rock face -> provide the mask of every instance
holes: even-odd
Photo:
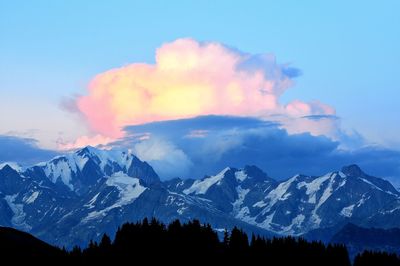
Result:
[[[349,222],[361,226],[389,228],[400,226],[400,194],[388,181],[365,174],[357,165],[346,166],[339,171],[320,176],[297,175],[285,181],[276,181],[255,166],[246,166],[242,169],[226,168],[214,176],[207,176],[200,180],[185,180],[175,179],[162,182],[151,166],[128,152],[99,150],[91,147],[87,147],[76,152],[57,157],[48,162],[39,164],[23,170],[8,164],[0,166],[0,225],[13,227],[27,231],[53,244],[70,246],[77,244],[85,244],[91,239],[98,239],[104,231],[112,235],[120,224],[129,221],[135,221],[148,217],[155,217],[166,222],[176,219],[187,220],[196,218],[209,223],[219,230],[239,226],[248,231],[266,235],[281,234],[302,235],[319,229],[340,227]]]

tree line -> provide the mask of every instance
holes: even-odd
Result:
[[[111,263],[122,262],[126,265],[142,265],[144,261],[150,263],[158,262],[190,265],[191,264],[210,264],[214,263],[233,264],[242,262],[246,265],[269,265],[352,266],[346,246],[339,244],[325,244],[318,241],[307,241],[301,238],[289,237],[282,237],[266,238],[254,234],[250,236],[240,229],[235,227],[230,232],[226,231],[219,235],[209,224],[202,224],[197,220],[192,220],[185,223],[176,220],[167,225],[153,218],[149,221],[146,217],[143,221],[132,223],[126,223],[119,227],[113,240],[105,233],[99,242],[91,240],[87,247],[82,248],[77,246],[70,250],[62,249],[45,249],[47,256],[33,252],[29,252],[29,257],[34,260],[45,261],[54,258],[58,264],[91,263]],[[400,265],[400,260],[397,255],[380,252],[365,251],[354,258],[353,266]],[[22,251],[16,248],[7,250],[8,245],[0,240],[0,257],[7,258],[24,258]]]
[[[325,244],[319,241],[310,242],[301,238],[289,237],[282,237],[266,238],[253,234],[249,237],[245,232],[235,226],[230,232],[225,231],[222,237],[208,224],[201,224],[197,219],[184,223],[176,220],[166,225],[154,218],[150,220],[146,219],[136,223],[127,223],[118,228],[113,241],[105,233],[99,243],[90,240],[88,247],[83,250],[76,246],[69,254],[72,258],[90,261],[101,259],[124,260],[128,258],[137,261],[158,261],[189,264],[194,263],[208,263],[212,262],[229,263],[245,262],[247,264],[277,265],[344,266],[352,266],[347,249],[343,244]],[[378,252],[365,252],[355,257],[354,266],[377,265],[400,265],[400,260],[396,255]]]

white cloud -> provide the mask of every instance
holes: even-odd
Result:
[[[178,149],[175,145],[170,142],[157,138],[150,138],[135,144],[132,150],[136,156],[140,159],[148,162],[163,179],[167,178],[180,177],[183,175],[187,175],[189,171],[193,164],[186,154],[182,150]]]

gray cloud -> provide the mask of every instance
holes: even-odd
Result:
[[[242,167],[247,164],[254,164],[260,167],[272,176],[279,179],[286,178],[298,173],[311,174],[316,175],[339,169],[344,165],[356,163],[368,172],[375,175],[394,179],[400,176],[400,152],[373,146],[366,146],[362,137],[357,134],[347,135],[343,132],[339,142],[323,136],[313,136],[307,133],[297,134],[288,134],[279,124],[248,117],[216,116],[202,116],[194,118],[151,123],[137,126],[129,126],[124,129],[129,133],[127,138],[114,145],[127,147],[155,139],[167,142],[179,151],[180,156],[184,157],[187,163],[181,163],[183,160],[168,160],[169,167],[175,169],[174,173],[160,175],[167,179],[176,176],[197,178],[207,174],[214,174],[226,166]],[[163,168],[161,159],[157,163],[157,168]],[[346,142],[355,144],[350,149]],[[330,117],[327,119],[338,119]],[[311,119],[321,119],[312,117]],[[142,136],[146,136],[144,141]]]
[[[0,135],[0,162],[17,162],[23,165],[28,165],[36,163],[47,160],[59,154],[55,151],[42,149],[37,146],[37,140],[30,138],[23,138],[12,136],[4,135]]]

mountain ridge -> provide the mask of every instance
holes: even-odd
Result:
[[[62,243],[68,240],[67,245],[84,244],[88,239],[101,237],[96,232],[102,231],[112,235],[119,225],[125,222],[141,220],[145,217],[156,217],[166,222],[178,219],[185,221],[195,218],[211,224],[222,231],[239,225],[249,232],[255,232],[265,235],[303,235],[316,229],[327,228],[348,222],[370,227],[376,225],[390,227],[400,226],[400,193],[388,181],[366,174],[356,165],[345,166],[340,171],[336,171],[320,176],[296,175],[286,180],[278,181],[270,177],[255,165],[241,168],[228,167],[216,174],[199,179],[177,179],[161,181],[157,174],[149,164],[140,160],[129,151],[101,150],[91,147],[86,147],[73,153],[58,156],[49,161],[18,171],[6,165],[0,169],[0,224],[27,231],[54,244]],[[383,223],[384,219],[391,223]]]

